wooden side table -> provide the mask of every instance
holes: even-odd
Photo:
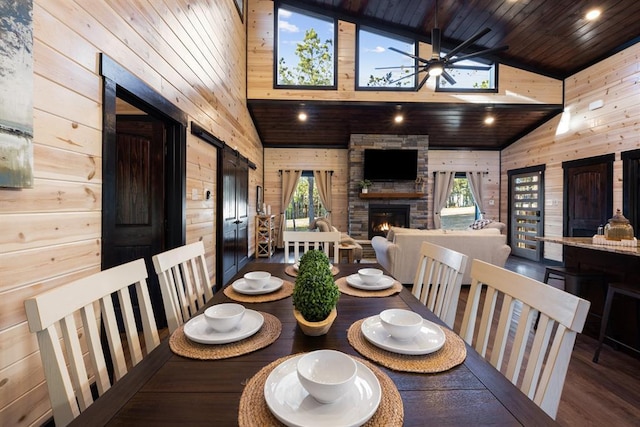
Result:
[[[341,244],[338,246],[339,250],[339,256],[338,258],[341,263],[342,261],[342,257],[346,255],[348,264],[349,263],[354,263],[354,258],[355,250],[357,246],[349,244]]]

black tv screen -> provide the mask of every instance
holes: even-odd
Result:
[[[415,180],[417,177],[417,172],[418,150],[412,149],[364,149],[364,179],[375,181]]]

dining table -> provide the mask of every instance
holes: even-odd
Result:
[[[474,350],[451,331],[405,287],[399,284],[395,292],[380,296],[370,297],[342,291],[337,306],[337,317],[327,333],[320,336],[307,336],[301,330],[294,317],[291,296],[270,301],[240,302],[247,308],[261,313],[278,324],[279,332],[270,344],[243,354],[211,360],[177,354],[172,337],[168,337],[74,420],[71,425],[77,426],[98,425],[182,425],[186,426],[203,425],[224,426],[272,424],[253,418],[254,405],[256,418],[264,397],[263,382],[256,382],[266,368],[295,355],[321,349],[333,349],[350,355],[375,370],[386,382],[382,392],[398,397],[386,410],[392,415],[381,425],[423,426],[428,425],[556,425],[555,421]],[[413,310],[427,320],[436,324],[461,343],[464,358],[439,372],[419,372],[386,366],[367,356],[354,345],[353,334],[360,332],[354,325],[391,308]],[[291,264],[260,262],[251,262],[238,272],[224,289],[216,293],[206,306],[228,302],[238,302],[227,287],[250,271],[267,271],[292,286],[296,279],[291,274]],[[355,275],[363,264],[334,264],[335,281]],[[436,354],[404,356],[408,363],[418,363]],[[378,264],[367,264],[366,267],[381,268]],[[247,401],[247,395],[253,396],[254,401]],[[309,423],[319,421],[310,417]]]

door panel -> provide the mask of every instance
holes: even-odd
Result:
[[[105,217],[103,235],[103,268],[108,268],[140,258],[145,258],[148,272],[153,272],[152,256],[164,250],[165,239],[164,230],[165,217],[164,186],[165,179],[164,166],[164,126],[162,122],[153,119],[137,118],[133,119],[118,117],[116,124],[117,134],[114,147],[111,147],[115,155],[114,170],[107,170],[105,173],[114,175],[115,188],[114,197],[104,208]],[[154,308],[163,307],[157,276],[150,273],[148,279],[150,295]],[[153,309],[159,326],[164,325],[163,310]]]
[[[598,226],[605,224],[611,216],[612,209],[613,169],[613,159],[610,155],[597,158],[587,159],[563,164],[564,174],[564,190],[565,194],[564,207],[564,235],[571,237],[590,237],[596,234]]]
[[[221,195],[222,235],[222,252],[221,257],[222,285],[226,284],[248,261],[248,165],[246,160],[240,158],[237,152],[225,146],[222,155],[221,177],[222,187]]]
[[[512,248],[512,254],[538,262],[542,256],[542,244],[534,238],[544,234],[544,226],[543,222],[544,210],[543,168],[538,167],[516,172],[509,173],[510,229],[510,244]]]

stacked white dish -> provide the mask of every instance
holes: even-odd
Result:
[[[231,286],[236,292],[249,295],[259,295],[274,292],[281,288],[283,284],[283,280],[277,277],[271,276],[265,280],[265,284],[261,287],[256,288],[255,285],[249,284],[245,278],[239,279],[233,282]]]
[[[387,313],[383,312],[379,315],[372,316],[364,320],[361,326],[361,330],[365,338],[374,345],[385,350],[401,354],[412,355],[422,355],[431,353],[440,349],[445,343],[446,337],[442,329],[436,324],[423,318],[420,328],[416,328],[413,321],[406,323],[406,328],[412,329],[415,328],[415,332],[411,332],[408,336],[404,337],[400,335],[393,336],[387,323],[386,327],[381,317],[387,319]],[[405,310],[393,309],[397,312],[405,311],[414,315],[415,313]],[[397,336],[403,337],[400,340]]]
[[[266,402],[270,410],[278,420],[289,426],[329,427],[342,426],[358,426],[363,424],[371,418],[378,408],[381,398],[381,386],[374,373],[360,361],[354,359],[356,370],[353,381],[342,397],[331,403],[322,403],[311,396],[301,383],[298,377],[298,362],[306,355],[298,355],[287,360],[276,367],[269,375],[265,382],[264,393]]]
[[[216,330],[212,328],[210,322],[211,318],[207,319],[204,314],[196,316],[188,321],[184,326],[184,333],[186,337],[192,341],[203,344],[224,344],[238,341],[250,337],[259,331],[264,322],[264,318],[261,313],[248,309],[244,309],[244,313],[238,321],[235,327],[224,330]],[[236,306],[240,304],[219,304],[220,306],[229,305]],[[208,310],[217,308],[213,306],[206,309]],[[224,317],[227,317],[226,312]]]
[[[370,268],[359,269],[358,273],[347,276],[346,280],[349,285],[357,289],[374,291],[387,289],[393,286],[394,282],[393,278],[383,274],[382,270]]]

